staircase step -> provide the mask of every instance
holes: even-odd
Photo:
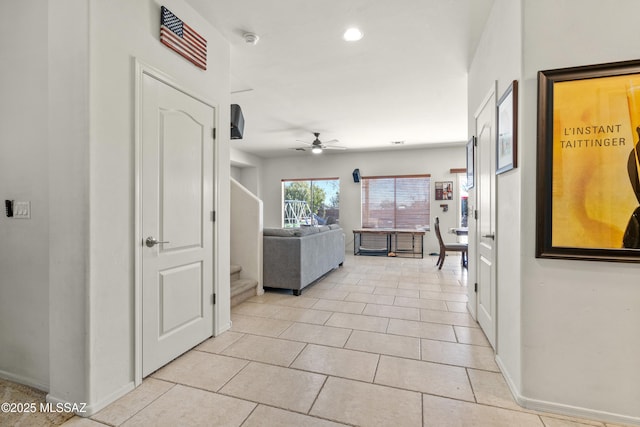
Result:
[[[231,281],[231,308],[254,296],[257,294],[257,289],[258,281],[251,279],[239,279]]]
[[[241,279],[241,275],[240,272],[242,271],[242,267],[238,265],[233,265],[232,263],[230,270],[230,278],[231,282]]]
[[[257,280],[249,279],[239,279],[231,282],[231,298],[245,291],[253,288],[255,289],[258,284]]]

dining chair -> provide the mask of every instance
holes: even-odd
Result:
[[[467,267],[468,261],[468,243],[444,243],[441,233],[440,228],[439,219],[440,218],[436,217],[434,226],[437,238],[439,243],[440,249],[439,257],[437,263],[438,269],[441,269],[444,263],[447,251],[456,252],[462,252],[462,260],[461,260],[463,267]]]

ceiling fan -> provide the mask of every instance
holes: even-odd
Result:
[[[305,141],[299,140],[297,141],[307,145],[310,148],[312,153],[316,154],[320,154],[324,150],[345,150],[348,148],[342,146],[332,145],[330,144],[340,142],[335,139],[329,141],[323,142],[319,140],[320,132],[314,132],[315,140],[310,143]],[[300,151],[306,151],[306,148],[295,148],[295,150]]]

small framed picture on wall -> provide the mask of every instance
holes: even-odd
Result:
[[[453,200],[453,181],[442,181],[440,182],[435,182],[435,200]]]
[[[474,171],[475,151],[475,147],[476,139],[474,135],[468,142],[466,147],[467,151],[466,164],[467,186],[467,189],[470,189],[474,187]]]
[[[518,92],[518,81],[514,80],[498,102],[497,112],[498,126],[498,138],[496,146],[496,174],[501,174],[513,169],[517,166],[517,114]]]

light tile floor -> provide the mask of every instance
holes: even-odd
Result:
[[[343,267],[332,272],[296,297],[289,292],[274,290],[253,298],[232,309],[232,330],[208,340],[151,375],[141,386],[89,419],[73,418],[64,426],[177,426],[354,426],[514,426],[563,427],[606,426],[599,422],[525,410],[515,403],[494,360],[493,351],[477,324],[466,310],[467,293],[466,270],[460,268],[459,258],[451,257],[440,272],[435,266],[435,258],[415,259],[402,258],[356,257],[348,255]]]

